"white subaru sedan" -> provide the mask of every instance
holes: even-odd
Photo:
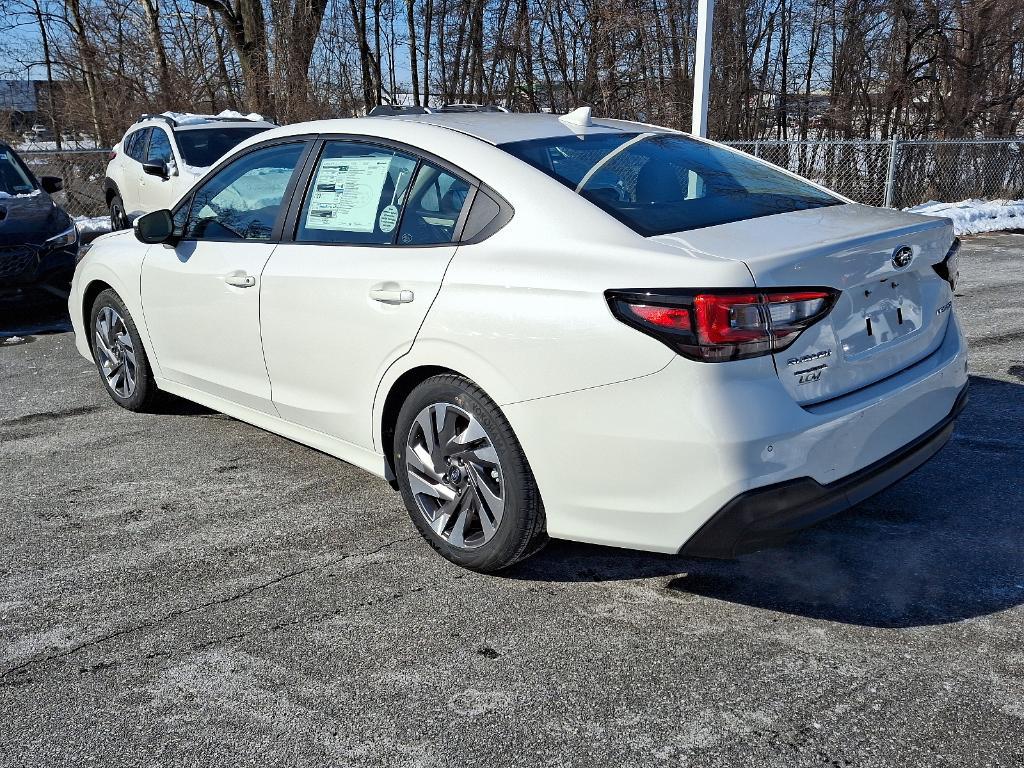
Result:
[[[172,393],[319,449],[387,479],[400,492],[416,527],[437,551],[460,566],[486,571],[504,568],[534,552],[550,537],[694,556],[731,557],[777,543],[803,527],[878,493],[925,462],[947,442],[966,399],[966,348],[953,306],[958,246],[949,221],[868,207],[729,148],[668,129],[591,117],[585,108],[567,116],[490,113],[429,114],[315,122],[276,128],[252,137],[214,167],[172,211],[154,211],[128,231],[101,237],[77,267],[70,304],[79,351],[94,361],[113,401],[134,411],[153,407],[160,393]]]

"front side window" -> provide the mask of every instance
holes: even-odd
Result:
[[[358,244],[388,244],[393,243],[405,204],[406,195],[417,166],[417,160],[413,157],[390,149],[353,142],[337,141],[326,143],[309,185],[296,232],[296,240],[302,242]]]
[[[11,195],[29,194],[35,190],[35,183],[27,170],[10,149],[0,148],[0,193]]]
[[[170,141],[166,132],[161,129],[155,128],[152,131],[147,154],[147,162],[157,162],[170,163],[172,158],[172,151]]]
[[[642,235],[650,236],[701,228],[775,214],[839,204],[843,201],[806,183],[745,156],[680,135],[613,132],[532,140],[502,144],[500,148],[555,178]]]
[[[267,147],[250,152],[226,166],[207,181],[194,194],[183,237],[189,239],[232,240],[269,240],[280,212],[291,177],[305,147],[305,143],[290,143]]]

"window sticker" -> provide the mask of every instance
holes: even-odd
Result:
[[[382,232],[389,233],[395,228],[398,220],[398,208],[393,204],[385,207],[381,212],[379,219],[379,226]]]
[[[321,163],[314,181],[312,194],[305,224],[306,229],[342,231],[370,233],[374,231],[380,199],[388,174],[392,157],[353,157],[324,159]]]

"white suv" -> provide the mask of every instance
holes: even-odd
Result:
[[[210,116],[170,113],[145,115],[132,125],[120,142],[112,148],[103,184],[105,199],[110,213],[112,229],[126,229],[138,216],[151,211],[169,208],[222,156],[244,140],[275,125],[255,116]]]

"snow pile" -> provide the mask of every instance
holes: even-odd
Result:
[[[101,216],[95,217],[79,216],[74,219],[77,228],[80,234],[101,233],[106,233],[111,231],[111,224],[109,216]]]
[[[183,113],[166,111],[161,114],[174,120],[179,126],[201,124],[209,122],[214,118],[225,118],[236,119],[242,121],[264,121],[264,117],[257,113],[252,113],[245,115],[239,112],[231,110],[225,110],[215,116],[207,114]]]
[[[230,118],[261,122],[266,120],[263,116],[257,113],[251,113],[244,115],[239,112],[231,110],[224,110],[216,116],[219,118]]]
[[[35,196],[41,193],[41,189],[36,189],[31,192],[25,193],[11,194],[4,191],[0,190],[0,198],[26,198]]]
[[[1011,229],[1024,229],[1024,201],[970,199],[954,203],[946,203],[931,201],[914,207],[903,209],[909,212],[948,218],[952,221],[956,235],[963,235]]]

